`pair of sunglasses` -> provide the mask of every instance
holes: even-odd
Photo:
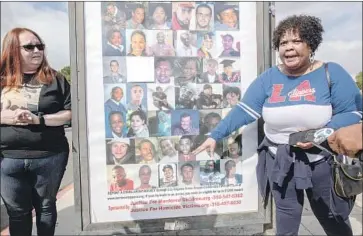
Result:
[[[27,51],[34,51],[34,50],[36,47],[39,51],[43,51],[45,48],[45,44],[29,44],[21,46],[23,48]]]

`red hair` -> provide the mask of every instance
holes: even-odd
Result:
[[[19,37],[20,34],[27,31],[35,35],[42,44],[43,42],[39,35],[33,31],[27,28],[14,28],[6,34],[3,41],[1,58],[0,67],[1,89],[6,87],[10,89],[16,88],[22,85],[23,81],[23,75],[21,61],[21,57]],[[39,82],[45,84],[49,84],[52,82],[54,75],[54,70],[50,66],[44,54],[43,60],[36,73],[36,77]]]

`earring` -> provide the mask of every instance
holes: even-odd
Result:
[[[277,55],[276,58],[277,65],[283,64],[282,63],[282,61],[279,55]]]
[[[311,65],[314,61],[314,57],[315,55],[312,51],[309,56],[309,59]]]

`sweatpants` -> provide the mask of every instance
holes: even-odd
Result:
[[[323,159],[314,163],[310,163],[310,167],[312,171],[312,181],[313,187],[305,190],[313,212],[328,236],[351,236],[353,235],[349,219],[349,215],[354,205],[354,199],[342,198],[336,195],[332,187],[333,185],[333,181],[331,167],[326,159]],[[288,173],[282,187],[279,187],[275,182],[272,186],[272,193],[276,206],[276,235],[298,235],[299,228],[301,220],[304,202],[304,190],[297,190],[295,187],[294,175],[293,170],[293,166]],[[267,165],[272,166],[273,162],[273,158],[267,156]],[[268,182],[272,183],[271,178]]]

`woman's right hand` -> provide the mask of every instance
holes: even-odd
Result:
[[[205,150],[208,149],[210,153],[210,155],[213,159],[214,152],[216,145],[216,141],[212,138],[208,138],[207,140],[192,152],[195,156],[196,155]]]

